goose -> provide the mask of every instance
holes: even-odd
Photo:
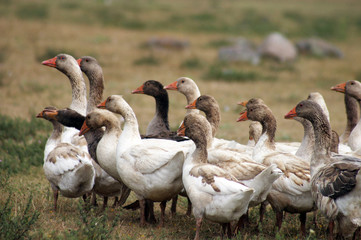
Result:
[[[330,227],[332,231],[333,226],[332,222],[337,221],[339,225],[339,232],[344,238],[349,239],[352,237],[356,229],[361,226],[361,200],[360,196],[361,192],[361,159],[343,155],[337,155],[331,156],[330,150],[331,140],[331,128],[327,119],[318,105],[312,101],[304,100],[297,104],[290,112],[285,115],[285,118],[301,117],[310,121],[313,126],[315,138],[315,142],[313,154],[311,161],[311,192],[318,208],[331,222]]]
[[[201,115],[192,113],[186,116],[183,122],[184,127],[181,127],[178,131],[178,135],[185,135],[194,141],[196,148],[193,153],[187,156],[183,165],[183,174],[182,176],[184,187],[193,205],[192,212],[196,219],[196,229],[195,240],[200,239],[200,230],[203,219],[207,219],[222,224],[223,231],[228,230],[228,237],[231,237],[230,222],[238,219],[247,211],[249,202],[255,189],[246,186],[239,182],[232,174],[217,166],[207,163],[208,156],[207,147],[207,140],[212,136],[210,123]]]
[[[86,107],[87,103],[86,96],[86,85],[82,75],[82,72],[75,58],[70,55],[61,53],[55,57],[42,62],[43,65],[55,68],[65,74],[68,78],[70,82],[72,90],[72,101],[69,108],[72,109],[85,116],[86,112]],[[79,131],[73,128],[65,127],[62,136],[62,142],[78,142],[83,145],[86,150],[86,141],[83,137],[79,138],[78,133]]]
[[[139,132],[137,120],[133,110],[121,96],[117,95],[113,95],[97,106],[119,114],[125,119],[123,131],[119,137],[117,142],[116,158],[112,158],[107,164],[120,176],[122,180],[129,188],[135,192],[139,201],[141,213],[140,220],[141,227],[145,225],[144,210],[145,198],[156,202],[161,202],[161,217],[160,226],[164,226],[165,211],[165,203],[180,192],[183,187],[181,176],[182,174],[182,167],[184,160],[194,148],[193,142],[189,141],[178,142],[164,139],[141,139]]]
[[[54,201],[54,210],[57,211],[57,201],[59,192],[64,196],[70,198],[75,198],[83,196],[91,191],[94,185],[95,177],[95,172],[90,155],[78,147],[72,144],[62,142],[61,136],[63,130],[63,126],[55,120],[48,116],[49,111],[50,113],[56,108],[48,107],[37,115],[37,118],[42,118],[50,121],[53,125],[53,131],[50,137],[49,137],[45,146],[44,155],[44,162],[43,167],[45,175],[50,184],[53,191]]]
[[[147,127],[145,138],[159,138],[177,140],[177,141],[188,140],[182,137],[177,136],[176,132],[172,132],[169,127],[168,117],[169,101],[168,94],[161,83],[155,80],[148,80],[139,87],[131,92],[133,94],[145,94],[154,97],[156,104],[156,111],[155,115]],[[173,217],[176,213],[176,210],[178,195],[177,195],[172,199],[171,214]],[[188,198],[187,216],[191,214],[191,203]],[[187,197],[183,190],[180,195]],[[152,203],[148,203],[150,208],[153,208]]]
[[[355,80],[351,80],[333,87],[332,89],[339,92],[345,93],[345,95],[347,95],[347,98],[350,97],[354,98],[357,102],[360,102],[361,98],[361,94],[359,92],[361,89],[361,83]],[[350,147],[352,151],[355,151],[355,153],[361,155],[361,145],[360,141],[361,137],[361,120],[359,120],[357,124],[353,129],[350,134],[348,138],[348,144]],[[353,115],[357,115],[357,114],[354,110]],[[345,107],[348,108],[350,107]]]
[[[93,192],[103,197],[103,209],[105,209],[107,205],[108,198],[115,196],[116,198],[113,207],[117,204],[122,205],[126,200],[130,192],[128,188],[122,183],[112,177],[104,171],[94,159],[97,159],[96,154],[94,157],[90,154],[92,158],[92,163],[95,169],[95,181],[93,189]],[[52,111],[47,113],[48,117],[60,123],[65,126],[69,127],[73,127],[80,130],[86,118],[72,109],[62,109],[58,110],[56,109]],[[88,137],[88,148],[96,148],[93,150],[89,149],[89,153],[96,153],[96,149],[101,138],[95,141],[95,138],[91,138],[93,142],[89,142],[89,134],[97,133],[97,129],[92,129],[87,133]],[[96,198],[93,197],[92,203],[95,205],[96,203]],[[104,134],[103,129],[100,133]],[[118,196],[120,197],[118,202]]]
[[[190,78],[185,77],[181,77],[174,82],[164,87],[165,89],[170,90],[176,90],[185,95],[185,96],[187,100],[187,104],[189,105],[193,102],[199,97],[201,96],[199,89],[195,82]],[[231,149],[235,151],[238,151],[242,153],[248,149],[247,146],[240,144],[233,140],[229,141],[224,139],[214,138],[213,141],[213,147],[216,148],[224,148]],[[197,109],[188,108],[186,114],[186,115],[190,113],[199,113],[199,110]]]
[[[271,190],[272,183],[283,173],[272,164],[263,174],[260,173],[266,169],[265,165],[252,161],[251,156],[253,148],[246,149],[244,153],[235,152],[230,149],[226,149],[212,146],[208,150],[208,162],[223,167],[227,167],[227,171],[231,172],[236,178],[247,186],[254,188],[255,192],[251,200],[250,205],[251,207],[259,204],[265,200],[269,191]],[[207,95],[203,95],[199,97],[192,103],[186,106],[187,109],[197,109],[204,112],[212,128],[212,136],[214,136],[218,128],[220,121],[220,116],[219,105],[214,97]],[[244,218],[240,220],[239,227],[243,225]],[[242,181],[247,180],[246,183]],[[243,169],[240,172],[239,169]],[[245,216],[246,220],[247,216]]]
[[[156,104],[156,111],[154,116],[150,123],[148,124],[145,136],[142,136],[142,138],[158,138],[169,139],[179,141],[187,140],[187,138],[177,136],[176,132],[173,132],[170,130],[168,118],[169,100],[167,91],[166,91],[161,83],[155,80],[148,80],[139,87],[131,92],[133,94],[143,94],[148,95],[154,97]]]
[[[331,90],[338,92],[344,93],[344,104],[345,102],[347,120],[346,127],[344,131],[340,137],[340,143],[343,144],[347,144],[350,134],[357,124],[358,122],[359,116],[357,108],[358,108],[358,101],[345,92],[344,86],[345,85],[342,84],[331,87]]]
[[[87,114],[94,110],[101,101],[103,97],[104,85],[104,78],[103,71],[100,65],[97,60],[93,57],[89,56],[84,56],[76,60],[78,64],[87,77],[89,81],[89,95],[87,103],[87,108],[86,110]],[[102,169],[96,183],[94,191],[98,194],[104,197],[104,204],[105,204],[109,196],[118,196],[120,195],[119,201],[117,201],[117,197],[115,199],[114,205],[116,204],[123,205],[130,193],[130,191],[123,183],[118,181],[113,178]],[[84,134],[88,144],[88,150],[90,154],[95,161],[95,165],[97,169],[101,168],[97,163],[97,157],[96,152],[97,146],[104,133],[104,129],[100,128],[97,128]],[[81,122],[80,127],[83,123],[85,119],[85,116]],[[76,128],[79,130],[80,128]]]
[[[306,218],[306,213],[314,210],[314,203],[311,196],[310,175],[310,164],[309,162],[290,153],[276,150],[274,138],[276,130],[276,120],[271,111],[261,99],[251,99],[246,105],[246,110],[241,115],[238,121],[244,121],[249,119],[253,121],[259,121],[262,125],[262,135],[254,148],[253,155],[253,160],[262,163],[266,165],[275,164],[284,174],[273,183],[273,187],[268,195],[267,199],[276,213],[276,226],[280,229],[282,225],[283,215],[283,211],[294,213],[300,213],[301,229],[302,235],[306,234],[305,224]]]
[[[296,153],[301,144],[297,142],[276,142],[275,145],[276,150],[284,152],[288,152],[294,154]],[[246,104],[264,104],[263,100],[259,98],[254,98],[249,101],[238,102],[239,105],[246,107]],[[261,132],[262,130],[262,124],[261,126]],[[241,115],[243,113],[242,111]],[[253,153],[253,148],[252,151]]]

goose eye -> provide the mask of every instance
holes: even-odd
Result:
[[[354,85],[354,82],[351,82],[351,85]]]
[[[89,62],[88,58],[87,60],[86,58],[86,62]]]
[[[64,56],[60,56],[59,58],[60,60],[64,60],[65,59]]]
[[[303,107],[303,104],[300,104],[299,107]]]
[[[184,83],[185,81],[186,80],[182,80],[181,83]]]

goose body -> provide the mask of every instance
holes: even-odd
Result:
[[[183,179],[184,187],[193,205],[193,213],[197,222],[197,227],[195,239],[199,239],[199,232],[201,223],[204,218],[216,222],[226,224],[232,221],[237,220],[247,211],[249,202],[254,191],[252,188],[247,187],[238,181],[233,175],[221,168],[212,164],[207,163],[207,134],[211,137],[211,129],[209,123],[202,115],[196,114],[188,114],[184,120],[185,134],[195,142],[196,148],[193,153],[186,157],[183,167]],[[180,130],[178,131],[182,134]]]
[[[311,101],[306,100],[301,102],[286,115],[285,118],[291,118],[295,116],[306,118],[312,123],[315,135],[315,143],[313,155],[311,161],[311,173],[312,195],[316,203],[319,210],[332,221],[336,220],[339,224],[339,230],[343,237],[347,239],[351,238],[356,229],[361,226],[361,200],[360,196],[361,192],[361,159],[352,157],[345,155],[336,155],[332,156],[330,152],[331,138],[331,129],[329,123],[318,105]]]
[[[45,175],[51,185],[54,195],[54,209],[57,210],[58,191],[65,197],[74,198],[82,196],[85,194],[90,192],[94,186],[95,172],[90,155],[78,147],[72,144],[62,142],[61,136],[63,129],[62,125],[56,121],[48,117],[48,113],[53,111],[55,108],[47,108],[37,115],[37,117],[46,119],[52,122],[54,129],[52,134],[47,141],[44,152],[44,162],[43,167]]]
[[[306,213],[314,209],[314,203],[311,195],[310,174],[310,165],[309,161],[300,158],[291,153],[278,151],[275,146],[274,140],[276,128],[276,121],[270,109],[264,104],[262,100],[256,99],[250,99],[246,105],[247,109],[238,120],[243,121],[249,119],[253,121],[259,121],[263,127],[262,134],[253,151],[253,160],[264,164],[267,166],[274,163],[284,174],[274,182],[271,190],[267,198],[275,211],[276,211],[277,223],[278,228],[281,227],[283,215],[282,211],[286,211],[292,213],[301,213],[301,230],[304,235],[305,233],[305,223]]]
[[[116,95],[112,95],[99,106],[120,114],[125,119],[124,128],[118,139],[115,162],[116,166],[116,170],[124,183],[137,194],[141,207],[141,211],[144,211],[144,200],[147,199],[154,201],[159,201],[163,202],[170,199],[181,191],[183,187],[182,180],[182,166],[185,158],[194,147],[192,141],[179,142],[161,139],[141,139],[138,128],[138,123],[135,115],[133,111],[126,101],[120,96]],[[144,225],[144,220],[141,214],[141,224]]]

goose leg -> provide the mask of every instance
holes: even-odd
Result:
[[[187,197],[188,203],[186,215],[189,216],[191,216],[192,208],[192,203],[189,198],[187,195]]]
[[[306,213],[300,213],[299,220],[300,218],[301,226],[301,232],[303,237],[307,236],[306,235],[306,226],[305,228],[306,222]]]
[[[57,209],[57,202],[59,193],[58,190],[53,190],[54,204],[54,210],[56,213]]]
[[[178,197],[178,195],[177,195],[173,197],[172,201],[171,210],[171,214],[172,218],[175,216],[176,212]]]
[[[103,197],[103,208],[101,209],[105,210],[106,206],[107,208],[108,197],[104,196],[106,197]]]
[[[282,225],[283,219],[283,211],[276,211],[276,226],[278,229],[279,232],[280,230]]]
[[[118,201],[118,197],[115,197],[114,202],[112,206],[114,209],[117,205],[119,200]]]
[[[92,192],[91,205],[93,206],[97,206],[97,204],[96,193],[94,192]]]
[[[203,219],[202,218],[198,218],[197,220],[196,218],[196,234],[194,240],[199,240],[199,235],[202,222]]]
[[[333,234],[334,230],[334,221],[330,221],[328,227],[328,240],[333,240],[334,238]]]
[[[154,213],[154,205],[153,201],[150,200],[146,200],[146,210],[145,215],[149,223],[156,223],[156,221]]]
[[[259,219],[259,223],[262,223],[263,222],[263,218],[265,213],[267,203],[263,202],[260,204],[259,217],[260,215]]]
[[[145,209],[146,201],[145,199],[141,199],[140,201],[139,199],[140,211],[140,226],[143,227],[145,226]]]
[[[159,226],[162,227],[164,227],[165,218],[165,214],[166,202],[168,201],[163,201],[160,203],[161,213],[161,217]]]

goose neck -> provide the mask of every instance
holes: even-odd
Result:
[[[86,113],[86,85],[82,76],[82,74],[79,67],[79,71],[75,71],[67,72],[66,74],[68,77],[70,81],[72,90],[72,104],[71,102],[70,108],[74,110],[83,115],[87,114]]]
[[[169,108],[169,100],[167,92],[166,92],[155,97],[156,105],[156,117],[158,117],[163,120],[165,127],[166,125],[167,130],[169,130],[168,114]]]
[[[101,102],[103,97],[104,83],[103,73],[100,71],[93,71],[86,74],[89,80],[89,97],[87,105],[87,112],[89,112],[96,108],[96,104],[97,105]]]

